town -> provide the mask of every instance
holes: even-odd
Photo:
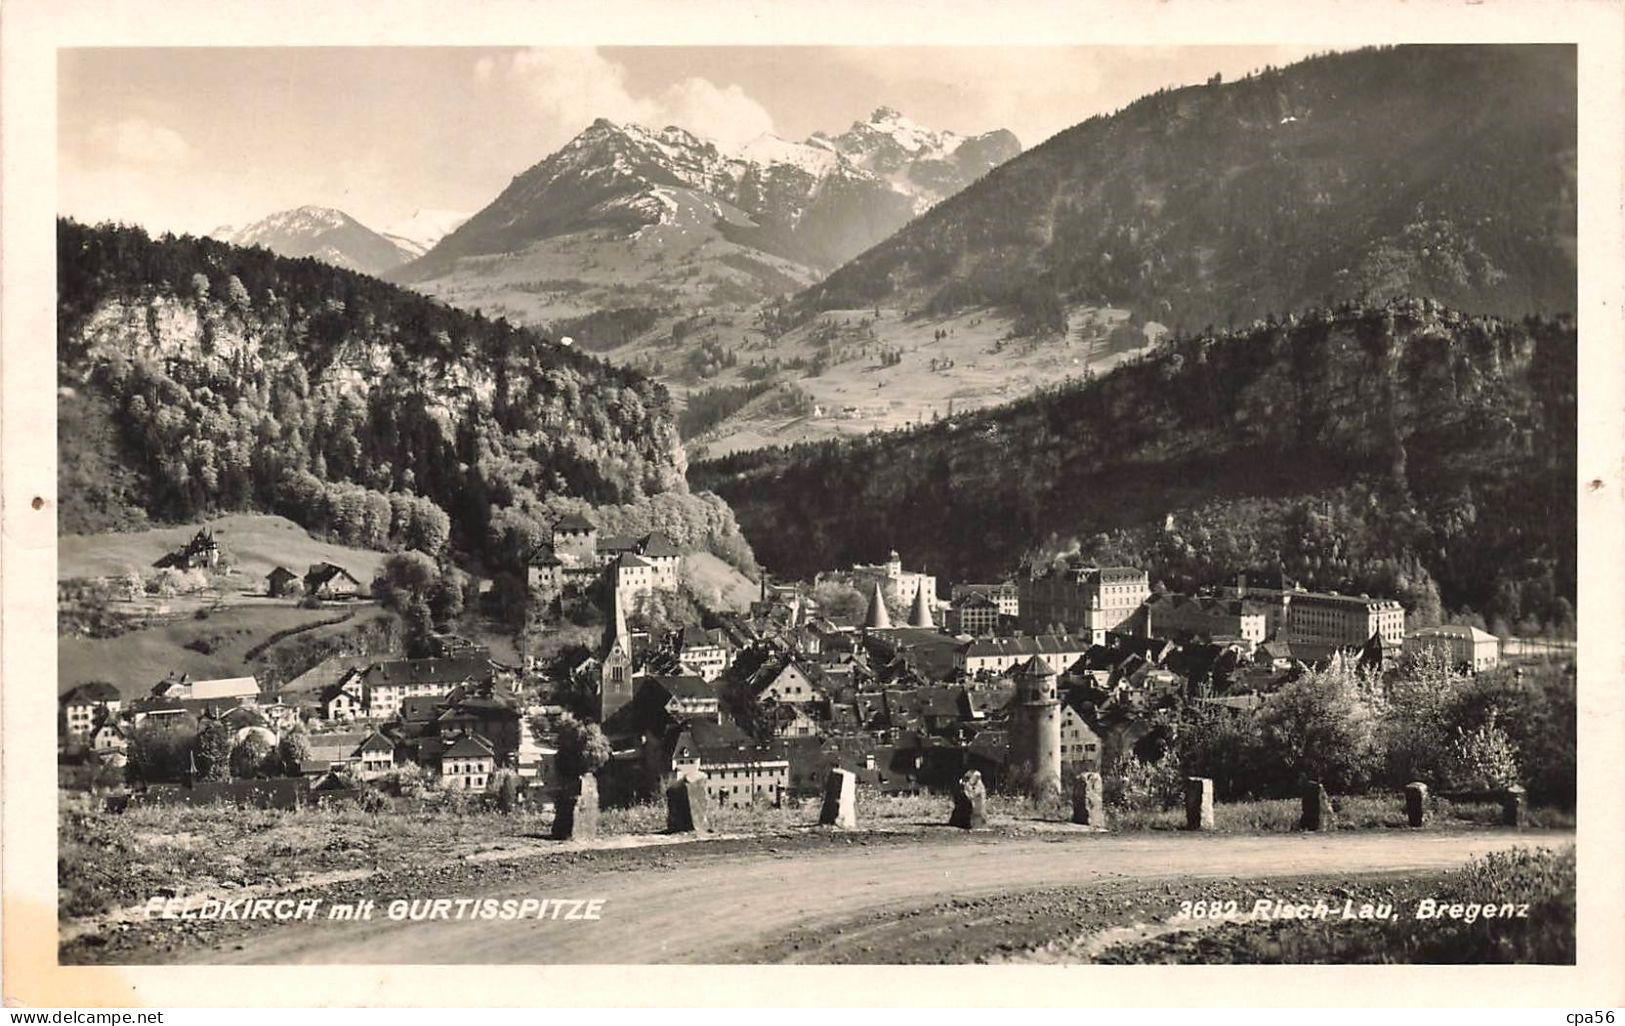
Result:
[[[883,796],[949,792],[973,770],[988,789],[1041,795],[1090,774],[1109,773],[1166,740],[1175,711],[1188,704],[1252,710],[1311,668],[1344,667],[1379,673],[1404,657],[1432,657],[1465,674],[1494,670],[1501,662],[1501,639],[1470,625],[1406,629],[1406,612],[1394,599],[1308,591],[1274,573],[1242,572],[1197,596],[1153,590],[1145,568],[1085,566],[1070,559],[1002,583],[954,583],[945,600],[933,574],[905,569],[900,554],[797,582],[763,579],[749,611],[714,613],[665,633],[631,628],[627,612],[678,586],[684,554],[658,531],[635,539],[603,535],[585,515],[560,517],[525,569],[532,602],[557,608],[607,602],[599,648],[566,665],[500,664],[484,646],[451,634],[433,634],[426,657],[328,656],[279,687],[265,688],[252,676],[134,682],[84,681],[60,697],[62,754],[130,782],[134,801],[181,802],[228,800],[289,808],[318,802],[368,800],[424,788],[493,795],[493,801],[578,804],[585,776],[606,807],[656,800],[679,781],[702,781],[706,804],[726,809],[820,796],[834,770],[846,770],[858,788]],[[266,597],[336,605],[356,600],[366,586],[342,567],[320,562],[302,577],[279,565],[265,578]],[[221,557],[213,533],[202,529],[186,546],[157,560],[161,568],[216,568]],[[561,768],[561,735],[601,734],[608,751],[583,767],[577,753]],[[817,598],[861,596],[859,622],[842,624]],[[136,751],[163,745],[166,724],[191,724],[184,751]]]

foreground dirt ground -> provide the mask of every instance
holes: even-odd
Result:
[[[63,946],[64,963],[677,963],[841,961],[880,963],[993,960],[1095,930],[1136,928],[1165,917],[1178,902],[1217,894],[1240,900],[1322,893],[1328,881],[1451,869],[1478,855],[1520,846],[1571,847],[1572,833],[1480,831],[1430,834],[1231,835],[960,832],[943,829],[922,834],[840,834],[812,830],[799,836],[722,840],[623,849],[566,851],[510,860],[429,866],[306,888],[289,896],[332,902],[374,901],[373,918],[361,921],[277,921],[226,922],[145,920],[81,935]],[[391,920],[389,901],[434,899],[602,899],[600,918]]]

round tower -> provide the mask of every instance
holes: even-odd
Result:
[[[1037,803],[1058,801],[1061,796],[1060,706],[1057,675],[1041,656],[1034,655],[1017,674],[1011,747],[1011,768],[1024,783],[1029,796]]]

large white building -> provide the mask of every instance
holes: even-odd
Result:
[[[921,572],[908,571],[903,568],[900,556],[895,549],[889,553],[887,562],[882,564],[857,564],[852,567],[853,582],[863,594],[868,595],[874,582],[894,587],[898,602],[903,606],[910,607],[914,603],[916,594],[923,588],[933,610],[940,606],[937,590],[936,576]]]
[[[1500,662],[1500,639],[1480,629],[1464,625],[1443,625],[1409,631],[1404,637],[1404,651],[1409,654],[1421,655],[1431,652],[1442,652],[1452,665],[1469,667],[1474,673],[1496,668]]]

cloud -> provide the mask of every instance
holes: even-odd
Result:
[[[627,85],[626,67],[589,48],[536,48],[501,57],[483,57],[474,65],[474,79],[484,86],[518,90],[555,146],[600,117],[623,123],[630,122],[658,129],[672,124],[727,146],[737,146],[773,129],[773,118],[766,109],[736,84],[719,85],[701,76],[679,80],[656,95],[634,96]]]
[[[99,158],[124,166],[160,166],[171,167],[186,163],[193,149],[178,132],[140,117],[129,117],[113,123],[103,123],[91,128],[87,139]]]

